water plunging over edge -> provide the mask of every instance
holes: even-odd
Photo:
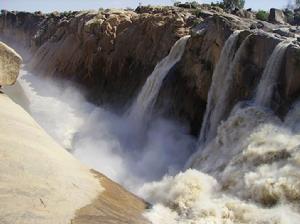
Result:
[[[181,59],[184,52],[187,41],[191,37],[188,35],[181,38],[175,43],[170,51],[169,55],[160,61],[156,66],[154,70],[151,74],[147,79],[144,85],[138,95],[136,99],[129,110],[129,118],[134,121],[137,121],[139,124],[145,117],[146,113],[151,115],[152,110],[157,98],[160,89],[164,79],[168,73],[171,68]]]
[[[263,73],[262,77],[257,89],[255,99],[255,104],[260,106],[269,107],[270,107],[271,102],[274,90],[276,86],[277,80],[280,73],[280,70],[285,53],[287,49],[290,44],[290,41],[283,41],[278,44],[274,50],[268,61]]]

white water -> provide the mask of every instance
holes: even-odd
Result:
[[[272,54],[265,68],[263,73],[262,78],[258,87],[255,99],[255,103],[262,106],[269,107],[271,106],[271,102],[274,90],[275,89],[278,82],[277,81],[278,77],[280,73],[280,69],[282,64],[282,60],[284,56],[288,46],[290,45],[290,41],[283,41],[278,44]]]
[[[130,109],[129,113],[129,117],[134,121],[139,123],[142,122],[145,117],[151,113],[160,89],[164,79],[168,73],[171,68],[178,62],[179,62],[184,52],[186,44],[190,36],[184,36],[177,41],[174,45],[170,51],[169,55],[160,61],[156,66],[152,74],[148,77],[137,98]]]
[[[238,223],[249,224],[298,224],[300,219],[300,207],[299,203],[300,191],[300,100],[287,116],[284,122],[280,121],[273,113],[258,106],[253,106],[235,110],[225,122],[219,127],[217,137],[206,146],[202,153],[195,162],[193,167],[198,170],[188,170],[175,176],[165,176],[162,181],[145,184],[140,190],[140,194],[147,200],[155,204],[152,210],[148,211],[145,215],[155,224],[178,224],[205,223],[220,224],[227,223],[234,224]]]
[[[71,83],[41,78],[23,69],[16,85],[11,87],[6,87],[5,92],[19,104],[26,108],[40,125],[55,139],[64,147],[74,154],[77,158],[90,167],[95,169],[103,173],[124,186],[134,191],[141,185],[146,182],[160,179],[165,174],[175,174],[182,168],[185,162],[190,155],[193,148],[195,140],[188,133],[188,128],[185,128],[183,124],[161,118],[154,118],[149,126],[143,132],[137,133],[132,127],[133,125],[131,120],[124,116],[119,116],[110,111],[94,105],[87,102],[79,89],[75,87],[73,87]]]
[[[284,42],[278,45],[270,58],[266,67],[255,98],[255,104],[251,106],[240,103],[234,108],[227,120],[214,126],[215,119],[208,120],[214,114],[222,114],[216,102],[226,103],[226,88],[227,84],[225,75],[230,74],[230,66],[225,61],[232,64],[240,54],[236,53],[234,61],[232,50],[237,33],[232,35],[223,51],[220,62],[214,75],[208,106],[209,110],[206,115],[207,129],[202,133],[206,142],[200,152],[193,156],[193,168],[198,170],[188,170],[175,176],[165,176],[161,181],[145,184],[140,190],[140,194],[147,200],[154,203],[154,207],[145,214],[155,224],[190,224],[194,223],[207,224],[298,224],[300,219],[300,207],[299,203],[300,193],[300,99],[282,122],[278,117],[274,115],[268,107],[272,98],[273,90],[278,78],[281,67],[281,62],[288,43]],[[208,130],[215,126],[216,135],[211,137]],[[221,80],[216,80],[217,74]]]
[[[219,60],[217,64],[214,72],[212,78],[212,83],[208,95],[208,101],[206,110],[200,134],[199,141],[200,144],[204,144],[214,138],[216,134],[217,128],[223,118],[224,120],[224,111],[226,108],[228,103],[227,94],[228,90],[230,89],[234,74],[233,69],[236,64],[237,63],[244,48],[243,43],[236,52],[239,35],[240,31],[236,31],[229,37],[224,46]],[[246,42],[244,40],[244,45]]]

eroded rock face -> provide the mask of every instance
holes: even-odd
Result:
[[[179,117],[190,123],[192,133],[197,134],[201,126],[202,120],[205,110],[207,101],[207,97],[214,69],[219,59],[223,47],[228,37],[237,29],[245,29],[250,26],[249,22],[240,20],[238,17],[230,15],[221,15],[215,14],[213,17],[209,18],[194,28],[192,32],[192,36],[187,44],[186,49],[181,61],[170,71],[161,89],[158,104],[158,108],[164,108],[164,113],[168,114],[172,114],[177,118]]]
[[[1,42],[0,43],[0,86],[11,85],[13,85],[16,81],[19,74],[20,67],[22,62],[22,60],[21,56],[12,49],[5,44]]]
[[[131,11],[108,10],[99,12],[84,12],[65,14],[53,14],[47,15],[40,21],[42,17],[38,16],[39,28],[34,28],[29,32],[24,28],[19,28],[15,21],[19,20],[19,13],[9,15],[9,19],[2,15],[1,24],[5,24],[2,33],[10,35],[14,33],[19,38],[27,35],[31,40],[30,49],[36,49],[34,58],[31,62],[31,67],[47,75],[65,77],[76,80],[89,88],[94,101],[120,105],[126,103],[130,99],[152,71],[158,61],[167,55],[175,41],[188,33],[188,26],[186,22],[190,14],[182,9],[175,10],[171,8],[152,12],[144,12],[138,13]]]
[[[7,13],[0,15],[0,29],[1,35],[14,37],[18,40],[26,40],[27,45],[35,54],[30,64],[32,68],[47,75],[60,77],[74,80],[88,88],[90,98],[93,102],[109,104],[116,107],[121,112],[130,104],[158,62],[167,55],[175,41],[189,33],[193,35],[188,42],[182,60],[170,71],[163,83],[156,106],[164,114],[188,122],[193,133],[197,135],[201,126],[213,73],[227,38],[236,30],[249,30],[242,35],[239,46],[251,29],[251,35],[248,46],[240,61],[235,67],[235,75],[234,88],[230,94],[232,105],[239,100],[248,100],[252,97],[268,59],[277,43],[287,38],[287,33],[277,32],[278,25],[255,20],[250,16],[241,16],[248,18],[243,18],[212,8],[203,8],[197,11],[173,7],[141,7],[134,11],[107,10],[98,12],[94,11],[65,13],[55,13],[44,15],[37,13],[31,16],[25,13]],[[298,94],[298,85],[292,77],[297,77],[297,71],[294,67],[294,59],[290,59],[291,55],[288,51],[284,61],[287,61],[280,77],[286,77],[278,88],[278,97],[274,98],[273,109],[277,112],[283,113]],[[299,50],[294,44],[293,56]],[[265,35],[265,31],[272,34],[275,30],[276,35]],[[34,24],[31,28],[27,25],[29,22]],[[293,34],[288,37],[297,36]]]
[[[41,28],[40,23],[45,19],[45,15],[40,13],[18,12],[13,12],[2,10],[1,13],[0,27],[1,33],[1,39],[11,40],[21,45],[21,46],[32,47],[32,37],[36,34],[37,30]]]
[[[274,8],[270,9],[269,19],[268,17],[269,22],[277,24],[285,24],[287,21],[286,17],[283,12],[284,11],[277,9]]]

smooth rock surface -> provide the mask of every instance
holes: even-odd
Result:
[[[8,85],[13,85],[16,81],[19,74],[19,70],[22,62],[22,57],[11,48],[2,42],[0,42],[0,84],[1,86]]]
[[[63,224],[76,223],[80,224],[99,223],[147,223],[142,214],[146,206],[145,202],[125,190],[120,186],[102,175],[85,167],[64,149],[55,142],[41,128],[22,108],[13,102],[5,94],[0,94],[0,126],[1,130],[0,137],[0,223],[3,224]]]

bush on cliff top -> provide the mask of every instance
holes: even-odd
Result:
[[[245,0],[224,0],[223,2],[226,9],[233,9],[237,8],[240,9],[244,8],[245,2]]]
[[[259,10],[256,14],[256,17],[258,20],[267,21],[269,16],[269,13],[263,10]]]

